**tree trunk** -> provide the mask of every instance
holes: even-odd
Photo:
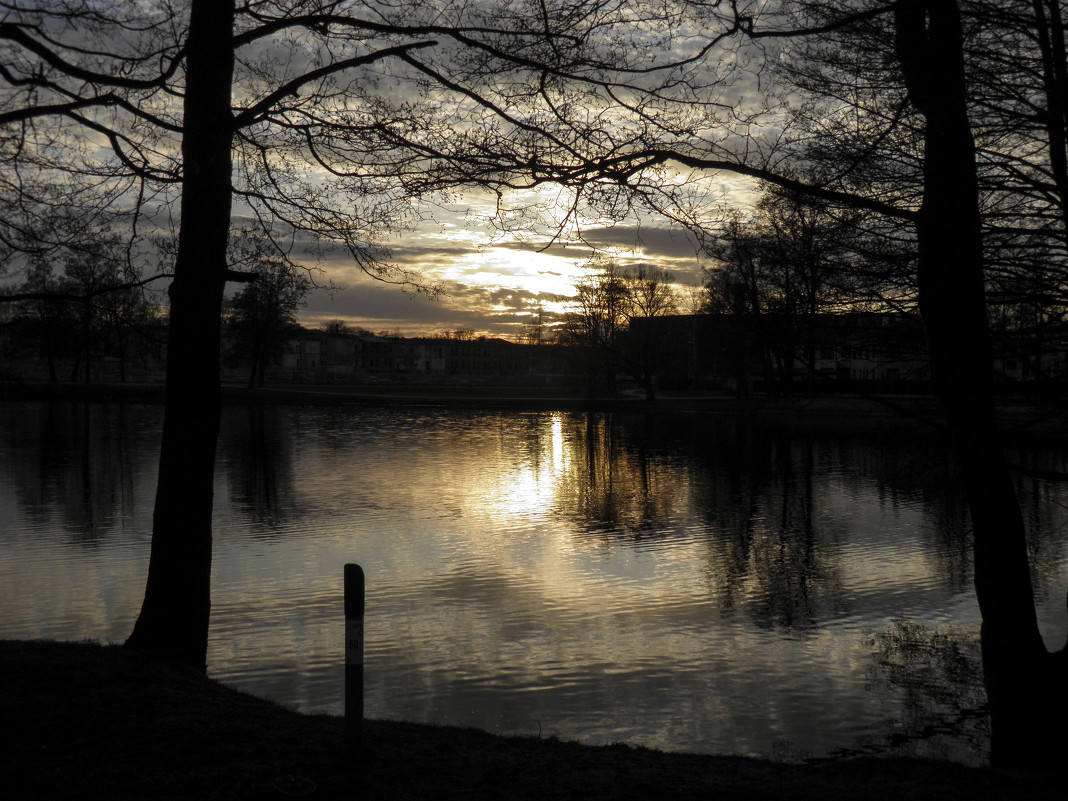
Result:
[[[231,109],[233,0],[192,0],[187,45],[187,75],[184,105],[182,214],[174,279],[168,292],[171,300],[164,423],[147,585],[142,610],[126,645],[151,650],[205,670],[210,607],[211,527],[214,464],[221,408],[220,369],[221,309],[226,270],[225,257],[229,233],[231,198]]]
[[[643,371],[642,375],[641,384],[645,394],[645,400],[648,402],[652,402],[656,400],[654,378],[651,372]]]
[[[925,118],[924,198],[917,222],[920,306],[928,339],[932,380],[944,411],[966,491],[973,528],[976,591],[982,618],[983,663],[992,721],[992,763],[1001,766],[1051,769],[1061,761],[1067,741],[1064,732],[1068,678],[1063,654],[1047,653],[1038,628],[1023,520],[999,439],[992,382],[992,355],[986,305],[975,147],[967,112],[960,17],[955,0],[909,0],[897,7],[897,51],[911,101]]]
[[[259,354],[260,346],[258,340],[254,340],[252,345],[251,362],[247,387],[250,391],[255,388],[259,365]]]
[[[1059,2],[1055,0],[1033,0],[1032,5],[1035,23],[1035,32],[1042,58],[1043,78],[1043,88],[1046,102],[1045,125],[1048,139],[1051,176],[1059,194],[1062,220],[1068,237],[1068,56],[1065,51],[1064,28]]]
[[[92,337],[92,313],[87,303],[83,319],[82,340],[85,355],[84,382],[88,386],[91,382]]]

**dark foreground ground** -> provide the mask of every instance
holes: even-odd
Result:
[[[1051,779],[919,761],[865,759],[819,766],[792,766],[747,759],[665,753],[622,745],[591,747],[549,739],[496,737],[479,731],[375,720],[366,722],[362,750],[346,750],[341,718],[304,715],[229,689],[192,672],[114,647],[66,643],[0,641],[0,720],[7,745],[0,745],[0,798],[13,799],[263,799],[294,797],[322,799],[538,799],[747,799],[888,799],[1064,801],[1064,790]]]

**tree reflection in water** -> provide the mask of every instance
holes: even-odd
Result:
[[[880,742],[870,742],[856,749],[840,752],[844,757],[867,751],[879,753],[911,742],[923,744],[913,752],[924,757],[969,761],[963,747],[968,745],[973,754],[984,756],[989,753],[990,732],[986,692],[982,676],[981,647],[977,632],[951,629],[935,629],[908,621],[896,620],[889,629],[878,633],[872,639],[872,654],[869,672],[873,690],[880,693],[894,688],[905,693],[905,718],[891,721],[889,730]]]
[[[281,411],[276,405],[250,404],[244,408],[229,409],[221,429],[219,448],[222,456],[221,466],[229,479],[231,502],[240,508],[261,534],[269,536],[285,526],[287,521],[298,514],[299,504],[294,473],[294,437],[292,427],[283,421]]]
[[[136,482],[145,470],[155,470],[150,461],[139,449],[146,431],[158,430],[160,415],[153,409],[138,405],[85,403],[10,404],[5,423],[0,429],[6,461],[17,467],[10,472],[21,511],[42,527],[48,527],[54,515],[59,515],[64,532],[80,545],[97,545],[133,521],[136,504]]]
[[[233,406],[224,411],[216,493],[218,582],[213,624],[213,672],[237,686],[315,711],[329,711],[337,692],[336,592],[342,562],[366,560],[377,569],[369,584],[381,637],[370,656],[388,665],[368,687],[372,712],[522,733],[540,719],[553,734],[633,740],[669,748],[758,753],[791,760],[889,750],[973,761],[984,747],[985,724],[976,650],[967,516],[938,436],[887,417],[755,417],[696,414],[464,410],[436,408]],[[160,414],[150,405],[8,404],[0,421],[0,467],[9,485],[0,560],[18,570],[0,590],[8,636],[46,631],[57,637],[124,637],[141,595]],[[1068,463],[1068,449],[1046,441],[1020,444],[1012,459],[1030,471],[1018,478],[1031,536],[1035,580],[1051,630],[1062,629],[1068,486],[1044,476]],[[56,565],[68,571],[57,585]]]

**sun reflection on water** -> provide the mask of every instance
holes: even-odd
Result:
[[[483,482],[476,480],[471,488],[476,498],[477,511],[490,519],[498,521],[532,521],[551,514],[557,503],[560,485],[568,472],[569,462],[564,447],[563,421],[560,414],[553,414],[546,425],[539,426],[535,440],[526,442],[529,449],[521,463],[513,466],[503,465],[494,482]]]
[[[924,475],[927,442],[896,435],[877,448],[867,428],[852,439],[841,427],[810,436],[728,420],[573,413],[309,408],[228,408],[219,446],[210,672],[230,684],[312,711],[340,712],[341,567],[359,561],[368,573],[367,714],[469,725],[505,732],[544,733],[596,742],[629,740],[665,748],[770,755],[785,746],[816,755],[890,737],[915,689],[901,689],[896,672],[872,691],[873,645],[904,618],[935,645],[945,630],[964,637],[977,626],[964,524],[943,475]],[[127,632],[142,596],[152,498],[153,429],[52,411],[40,420],[54,450],[64,431],[70,440],[57,455],[27,423],[0,432],[0,608],[0,635],[119,638]],[[1068,488],[1051,484],[1030,513],[1043,556],[1035,576],[1051,601],[1040,614],[1064,631],[1063,587],[1068,581]],[[34,420],[22,410],[10,420]]]

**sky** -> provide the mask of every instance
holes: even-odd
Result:
[[[319,283],[328,285],[311,292],[298,318],[307,327],[318,327],[334,319],[375,332],[389,332],[409,336],[429,335],[460,329],[495,337],[516,338],[537,316],[539,308],[551,319],[567,310],[566,299],[576,294],[576,284],[597,268],[590,265],[594,257],[612,258],[621,265],[645,263],[673,274],[682,310],[686,310],[689,290],[701,286],[703,261],[694,238],[661,217],[634,217],[612,223],[602,219],[579,219],[583,240],[553,241],[549,233],[525,235],[503,234],[488,219],[496,208],[495,196],[474,194],[452,204],[427,206],[416,213],[425,220],[391,241],[393,261],[445,290],[435,299],[375,280],[359,272],[340,250],[324,263]],[[737,176],[723,174],[696,179],[695,184],[708,183],[711,198],[726,198],[738,208],[752,200],[752,182]],[[722,83],[729,101],[745,107],[744,90],[755,90],[755,74],[744,73]],[[570,208],[567,198],[542,198],[549,207]],[[717,130],[703,132],[719,144],[724,135]],[[695,36],[702,44],[706,38],[703,32]],[[568,191],[545,187],[547,193]],[[526,197],[515,201],[525,206]]]
[[[486,218],[495,207],[494,198],[475,195],[449,205],[426,206],[416,214],[423,222],[388,241],[395,263],[422,276],[424,280],[445,290],[435,299],[371,279],[346,260],[344,251],[337,251],[321,264],[324,271],[316,276],[320,287],[310,294],[299,314],[300,323],[313,328],[337,318],[351,325],[377,332],[388,331],[411,336],[468,328],[478,334],[511,338],[520,336],[525,325],[535,320],[540,308],[551,319],[567,310],[566,299],[576,293],[575,285],[591,272],[593,256],[612,258],[622,265],[644,263],[672,273],[685,309],[687,289],[700,286],[702,264],[695,241],[682,230],[672,230],[663,218],[633,218],[610,225],[600,219],[579,219],[583,240],[552,241],[548,234],[522,237],[497,230]],[[293,42],[281,39],[276,43],[260,43],[244,52],[244,78],[257,88],[256,70],[261,68],[260,47],[281,82],[315,61],[299,59],[300,49],[276,49]],[[177,142],[164,131],[146,152],[166,168]],[[112,143],[101,134],[89,136],[82,144],[105,164],[113,158]],[[372,85],[390,86],[388,73],[377,65],[359,72]],[[744,105],[740,92],[752,84],[744,80],[727,90],[730,101]],[[705,32],[680,34],[679,42],[705,41]],[[404,106],[406,84],[400,84],[392,101]],[[311,186],[319,179],[313,167],[307,174]],[[451,50],[442,48],[446,61],[452,57]],[[456,108],[466,108],[462,94]],[[160,214],[174,214],[173,204]],[[167,200],[153,198],[163,209]],[[730,176],[713,180],[730,183]],[[237,201],[236,215],[244,213]],[[169,218],[159,226],[166,231]],[[708,134],[718,140],[718,131]]]
[[[602,221],[582,229],[582,241],[553,242],[548,234],[502,234],[483,217],[477,205],[433,208],[432,218],[391,242],[393,262],[419,272],[429,284],[441,284],[444,293],[434,299],[373,279],[357,270],[341,251],[325,262],[316,282],[322,285],[309,295],[298,319],[307,327],[318,327],[335,318],[374,332],[395,332],[405,336],[429,335],[466,328],[482,335],[509,338],[519,337],[540,306],[548,319],[567,310],[567,299],[575,294],[575,284],[598,269],[590,261],[595,257],[610,258],[621,265],[650,264],[671,273],[684,311],[688,288],[701,285],[703,260],[692,235],[657,219],[634,220],[608,226]]]

